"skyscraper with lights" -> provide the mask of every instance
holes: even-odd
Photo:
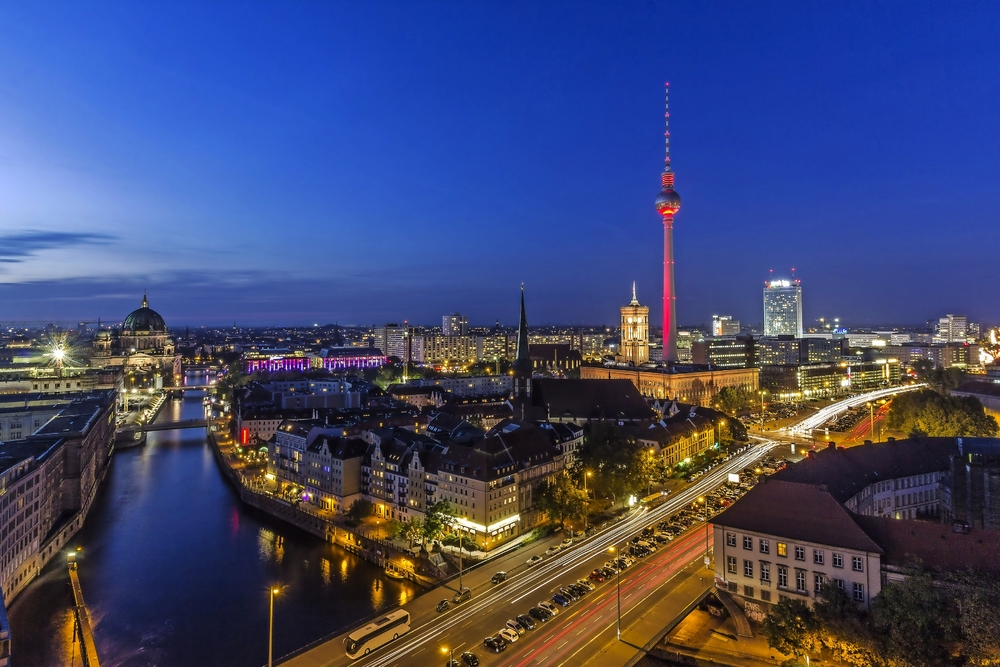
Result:
[[[677,338],[676,305],[672,227],[674,215],[680,210],[681,198],[674,188],[674,175],[671,168],[670,156],[669,109],[669,82],[665,86],[665,166],[661,178],[661,190],[655,201],[656,210],[661,215],[664,227],[664,267],[663,290],[663,345],[662,360],[668,362],[677,362]]]
[[[801,338],[803,334],[802,303],[802,291],[800,281],[796,280],[769,280],[765,285],[763,292],[764,314],[764,336],[771,336],[789,335]]]

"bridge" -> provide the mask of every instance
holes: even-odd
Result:
[[[125,425],[118,429],[118,433],[161,431],[166,430],[196,428],[203,428],[208,426],[208,420],[204,418],[194,419],[171,421],[163,421],[146,424],[131,424]]]

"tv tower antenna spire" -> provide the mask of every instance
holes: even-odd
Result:
[[[661,215],[664,228],[663,327],[663,350],[662,359],[667,362],[674,362],[678,361],[677,350],[677,323],[674,269],[673,237],[672,232],[674,216],[679,210],[681,205],[681,198],[674,188],[674,176],[670,162],[669,97],[669,82],[665,86],[665,166],[661,178],[661,191],[655,201],[656,210]]]

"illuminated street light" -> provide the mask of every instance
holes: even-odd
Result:
[[[620,575],[621,563],[616,560],[615,565],[617,589],[617,638],[620,642],[621,636],[621,606]],[[612,545],[608,550],[611,553],[616,553],[616,547]]]
[[[270,590],[269,630],[268,655],[268,667],[273,667],[273,617],[274,597],[280,592],[280,588],[272,587]]]

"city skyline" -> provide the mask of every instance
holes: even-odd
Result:
[[[483,34],[482,10],[284,6],[234,15],[195,5],[191,22],[171,6],[115,6],[104,14],[11,4],[0,10],[3,31],[0,124],[8,140],[0,158],[5,206],[0,216],[0,298],[6,320],[110,318],[129,312],[144,287],[171,322],[194,325],[431,322],[457,309],[475,323],[517,321],[510,295],[522,280],[529,286],[538,323],[612,324],[632,280],[649,302],[660,301],[660,229],[648,203],[656,164],[662,159],[661,86],[666,79],[674,86],[675,159],[683,173],[686,212],[676,234],[678,321],[686,326],[726,312],[749,324],[761,320],[758,290],[769,269],[795,265],[808,293],[804,321],[837,314],[844,322],[913,324],[953,311],[981,321],[996,312],[998,296],[967,276],[969,268],[989,261],[986,238],[994,222],[996,143],[988,109],[995,107],[996,44],[988,39],[997,14],[986,4],[969,4],[954,12],[923,3],[902,14],[878,7],[852,11],[812,6],[794,14],[735,5],[724,17],[703,8],[607,10],[588,5],[570,19],[552,8],[538,7],[524,26],[503,9]],[[262,47],[270,21],[298,35],[298,42]],[[668,45],[658,35],[665,20],[677,26]],[[514,253],[516,238],[530,239],[534,252]],[[476,43],[460,37],[475,23]],[[483,189],[491,188],[491,207],[482,207]],[[732,22],[771,30],[732,30]],[[448,59],[456,49],[467,55],[462,64]],[[922,299],[908,298],[919,283]]]

